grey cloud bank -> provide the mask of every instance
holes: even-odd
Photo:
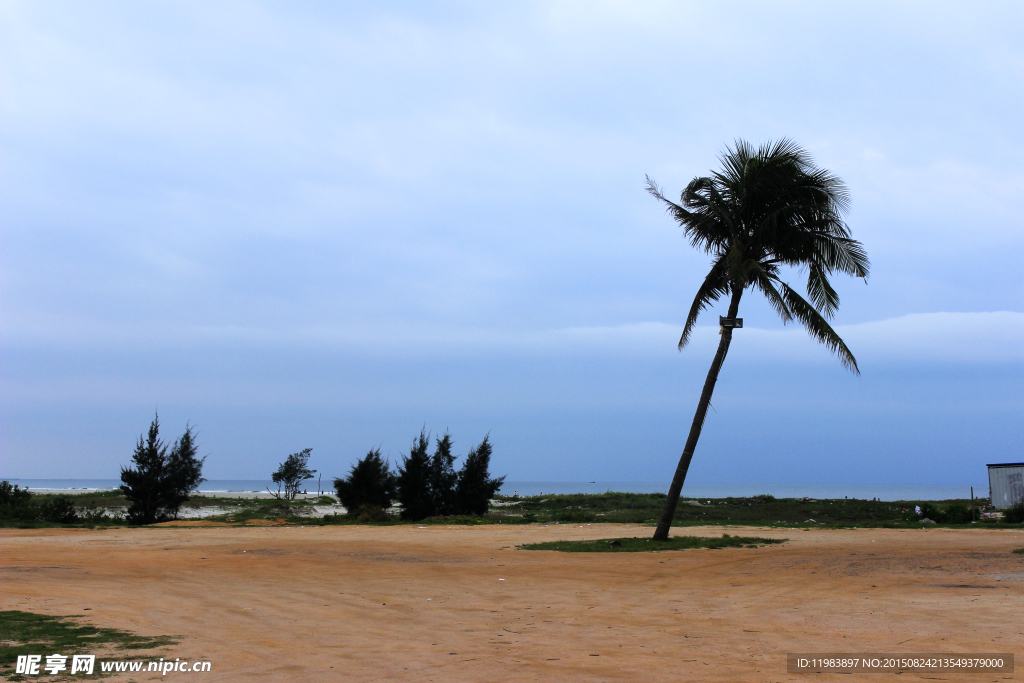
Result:
[[[984,462],[1018,458],[1023,441],[1024,291],[1013,254],[1021,252],[1024,176],[1020,163],[1024,12],[1013,2],[970,9],[951,4],[792,4],[775,7],[682,4],[354,5],[332,9],[310,4],[9,4],[3,5],[0,222],[1,476],[112,477],[157,407],[170,433],[197,422],[212,476],[223,478],[263,477],[285,454],[312,445],[318,468],[337,475],[374,444],[397,457],[420,426],[451,430],[466,446],[492,431],[496,470],[518,480],[664,480],[673,470],[716,339],[716,310],[684,353],[674,351],[680,324],[707,263],[642,189],[648,172],[672,193],[716,165],[715,155],[733,138],[794,137],[851,186],[851,227],[873,259],[871,282],[839,281],[842,304],[835,323],[860,361],[863,377],[853,377],[800,330],[782,328],[766,305],[748,296],[740,310],[748,324],[734,343],[692,471],[696,481],[979,483]]]

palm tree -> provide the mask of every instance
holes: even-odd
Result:
[[[827,322],[836,312],[840,299],[827,278],[835,270],[866,280],[870,262],[861,244],[852,238],[842,217],[850,201],[844,182],[826,170],[815,167],[808,153],[787,138],[756,148],[740,139],[721,156],[722,169],[707,177],[694,178],[682,193],[678,204],[669,200],[649,176],[646,189],[665,205],[693,246],[712,255],[712,264],[691,305],[678,346],[681,351],[687,344],[699,314],[722,297],[729,296],[728,316],[721,320],[721,340],[705,382],[689,434],[672,481],[654,540],[667,539],[682,487],[703,425],[718,375],[730,345],[743,290],[751,287],[763,293],[785,324],[797,319],[814,339],[827,346],[849,370],[859,375],[857,363],[847,346]],[[808,302],[780,278],[780,269],[784,266],[806,269]]]

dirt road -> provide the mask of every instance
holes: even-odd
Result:
[[[152,635],[181,635],[183,640],[161,656],[211,660],[211,674],[134,674],[133,680],[197,678],[206,681],[782,681],[857,680],[858,675],[786,674],[786,652],[1015,652],[1020,660],[1015,674],[871,674],[867,680],[1021,680],[1024,663],[1024,558],[1010,551],[1024,546],[1024,531],[724,529],[728,532],[792,539],[776,547],[625,554],[573,554],[516,550],[516,544],[544,540],[650,535],[645,526],[554,525],[459,527],[177,527],[101,530],[0,530],[0,607],[49,614],[82,614],[92,623]],[[720,535],[722,528],[690,528],[685,533]]]

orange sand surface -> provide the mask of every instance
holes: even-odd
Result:
[[[434,681],[619,681],[1022,680],[1023,659],[1013,674],[786,674],[786,652],[1012,652],[1024,655],[1024,557],[1010,551],[1024,546],[1024,530],[818,530],[727,528],[726,533],[790,538],[788,544],[763,548],[608,554],[574,554],[517,550],[516,544],[548,540],[650,535],[651,528],[625,525],[534,525],[524,526],[440,527],[247,527],[201,526],[98,530],[0,530],[0,608],[58,615],[84,615],[87,622],[148,635],[178,635],[182,642],[155,655],[212,661],[212,673],[126,674],[105,680]],[[722,528],[690,528],[676,533],[720,535]]]

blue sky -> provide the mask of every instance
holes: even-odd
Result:
[[[723,147],[739,137],[758,143],[788,135],[847,182],[853,201],[848,223],[873,260],[870,280],[837,279],[842,302],[835,323],[857,357],[863,374],[855,378],[797,328],[783,326],[750,294],[689,476],[700,482],[981,484],[986,462],[1024,460],[1024,286],[1019,275],[1024,222],[1024,8],[1018,3],[369,3],[35,3],[0,4],[0,378],[0,475],[15,477],[114,477],[157,408],[168,438],[195,423],[210,478],[265,478],[287,454],[312,446],[314,466],[331,477],[376,445],[395,460],[421,428],[451,430],[461,454],[489,432],[495,445],[493,470],[514,480],[667,481],[672,474],[717,340],[714,310],[683,353],[674,348],[690,301],[709,264],[642,187],[648,173],[671,193],[715,167]]]

